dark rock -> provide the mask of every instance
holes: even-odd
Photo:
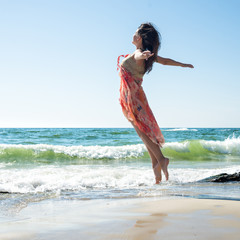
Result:
[[[236,181],[240,181],[240,172],[232,174],[223,173],[218,175],[212,176],[208,178],[202,180],[200,181],[209,182],[227,182]]]
[[[8,194],[10,192],[4,191],[0,191],[0,194]]]

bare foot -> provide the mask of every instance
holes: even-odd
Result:
[[[157,179],[156,180],[156,184],[160,184],[161,180]]]
[[[166,181],[168,181],[169,175],[168,171],[167,167],[168,169],[169,159],[168,158],[164,158],[164,163],[162,165],[162,170],[166,178]]]
[[[160,176],[156,177],[155,176],[156,184],[159,184],[162,180],[162,175],[160,173]]]

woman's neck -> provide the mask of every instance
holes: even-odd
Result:
[[[141,43],[139,44],[134,45],[136,46],[136,50],[139,49],[141,50],[143,47]]]

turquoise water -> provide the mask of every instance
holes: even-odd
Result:
[[[22,128],[0,129],[0,208],[5,209],[19,209],[29,202],[41,201],[50,198],[77,199],[81,200],[92,199],[151,197],[172,197],[181,196],[201,198],[234,199],[240,200],[240,183],[203,183],[198,181],[211,176],[222,173],[232,173],[240,171],[240,128],[162,128],[166,143],[162,150],[165,156],[170,159],[169,170],[170,177],[168,182],[163,179],[161,185],[155,185],[153,172],[151,168],[151,161],[145,147],[133,128]]]

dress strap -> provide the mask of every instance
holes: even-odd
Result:
[[[120,55],[117,59],[117,72],[120,68],[120,64],[119,64],[121,56],[122,57],[126,58],[129,54],[125,55]]]

